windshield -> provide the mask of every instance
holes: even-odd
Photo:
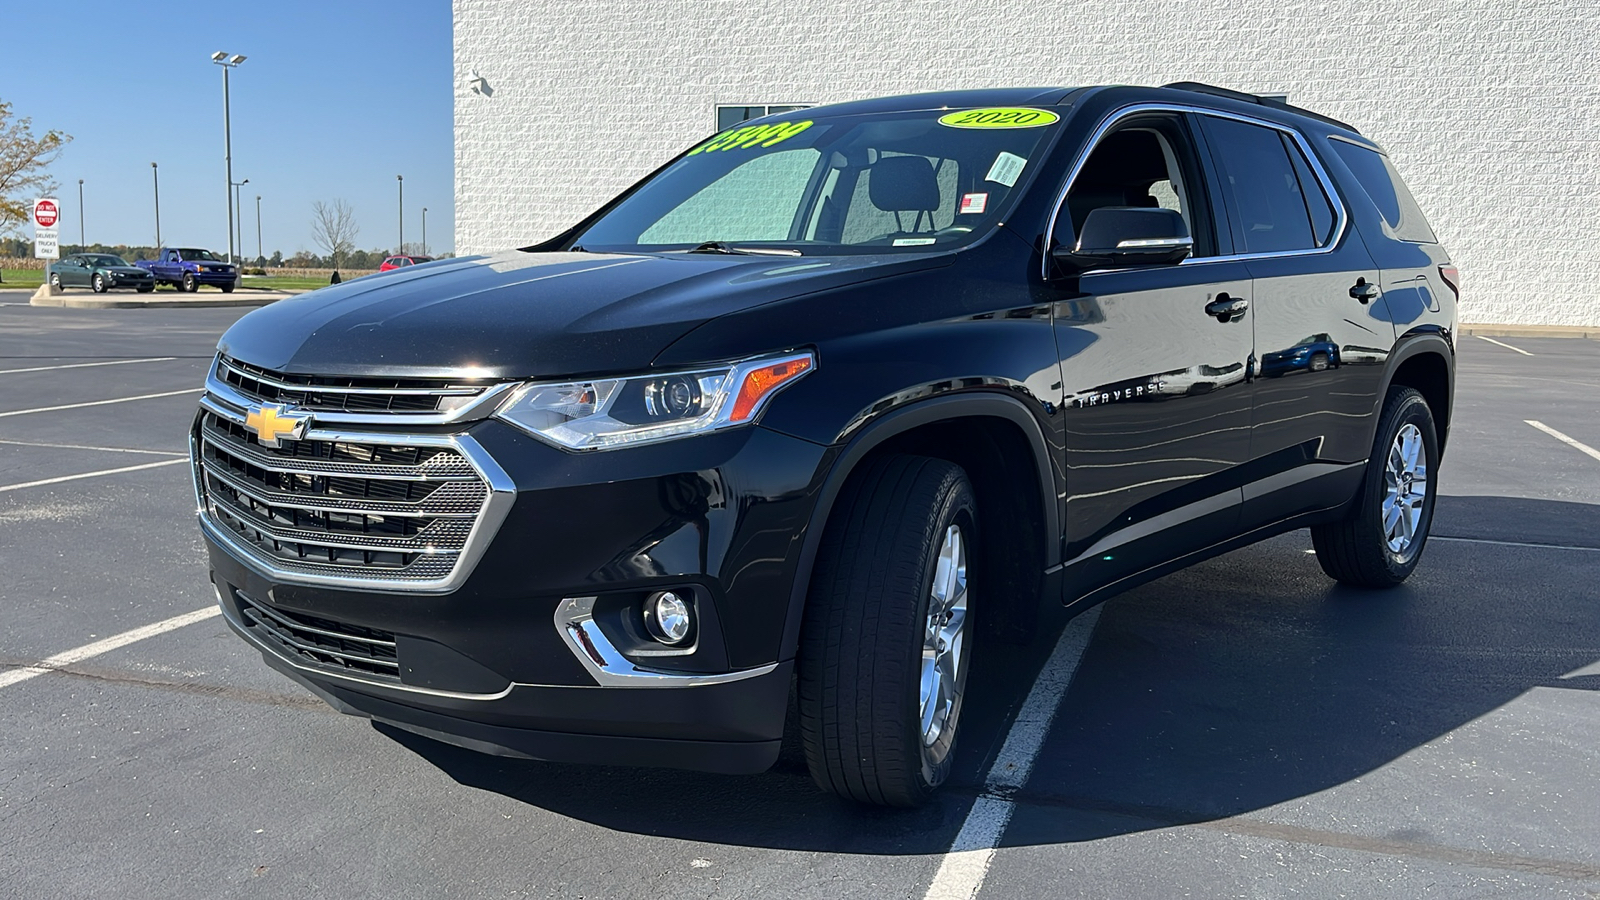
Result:
[[[91,266],[102,267],[126,267],[129,265],[125,260],[118,256],[112,255],[97,255],[93,256],[85,257],[86,263]]]
[[[177,251],[183,261],[219,261],[221,260],[208,250],[196,249],[181,249]]]
[[[1030,164],[1035,165],[1059,116],[1045,109],[985,109],[804,118],[798,114],[729,129],[705,142],[638,189],[577,236],[573,246],[589,251],[784,251],[803,255],[938,250],[968,242],[992,229]]]

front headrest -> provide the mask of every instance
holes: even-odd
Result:
[[[870,169],[869,186],[869,198],[874,207],[887,212],[905,212],[936,211],[940,205],[940,194],[933,168],[926,158],[919,156],[881,157]]]

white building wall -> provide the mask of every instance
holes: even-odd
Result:
[[[555,234],[713,128],[715,105],[819,103],[936,89],[1196,80],[1259,93],[1287,93],[1293,103],[1350,122],[1387,148],[1464,273],[1463,321],[1600,326],[1600,202],[1600,3],[1547,0],[1276,0],[1041,2],[1037,0],[655,0],[648,2],[521,3],[498,0],[455,0],[457,251],[471,253],[524,245]],[[474,71],[487,83],[487,91],[472,91]]]

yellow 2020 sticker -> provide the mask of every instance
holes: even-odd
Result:
[[[950,113],[939,118],[937,122],[948,127],[1006,129],[1042,127],[1058,122],[1060,116],[1047,110],[1027,108],[981,108]]]
[[[743,149],[754,147],[769,147],[791,138],[810,128],[814,123],[810,120],[796,122],[783,122],[737,128],[718,135],[688,154],[693,155],[704,152]]]

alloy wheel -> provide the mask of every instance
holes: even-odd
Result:
[[[965,541],[959,524],[950,524],[945,531],[939,552],[928,600],[928,614],[925,622],[920,684],[920,704],[922,741],[925,752],[939,743],[940,738],[955,727],[965,663],[965,627],[967,619],[967,574]]]
[[[1427,459],[1422,434],[1416,426],[1408,423],[1399,430],[1389,451],[1385,471],[1385,493],[1382,506],[1384,531],[1388,548],[1393,553],[1403,556],[1412,549],[1423,514],[1429,489]]]

